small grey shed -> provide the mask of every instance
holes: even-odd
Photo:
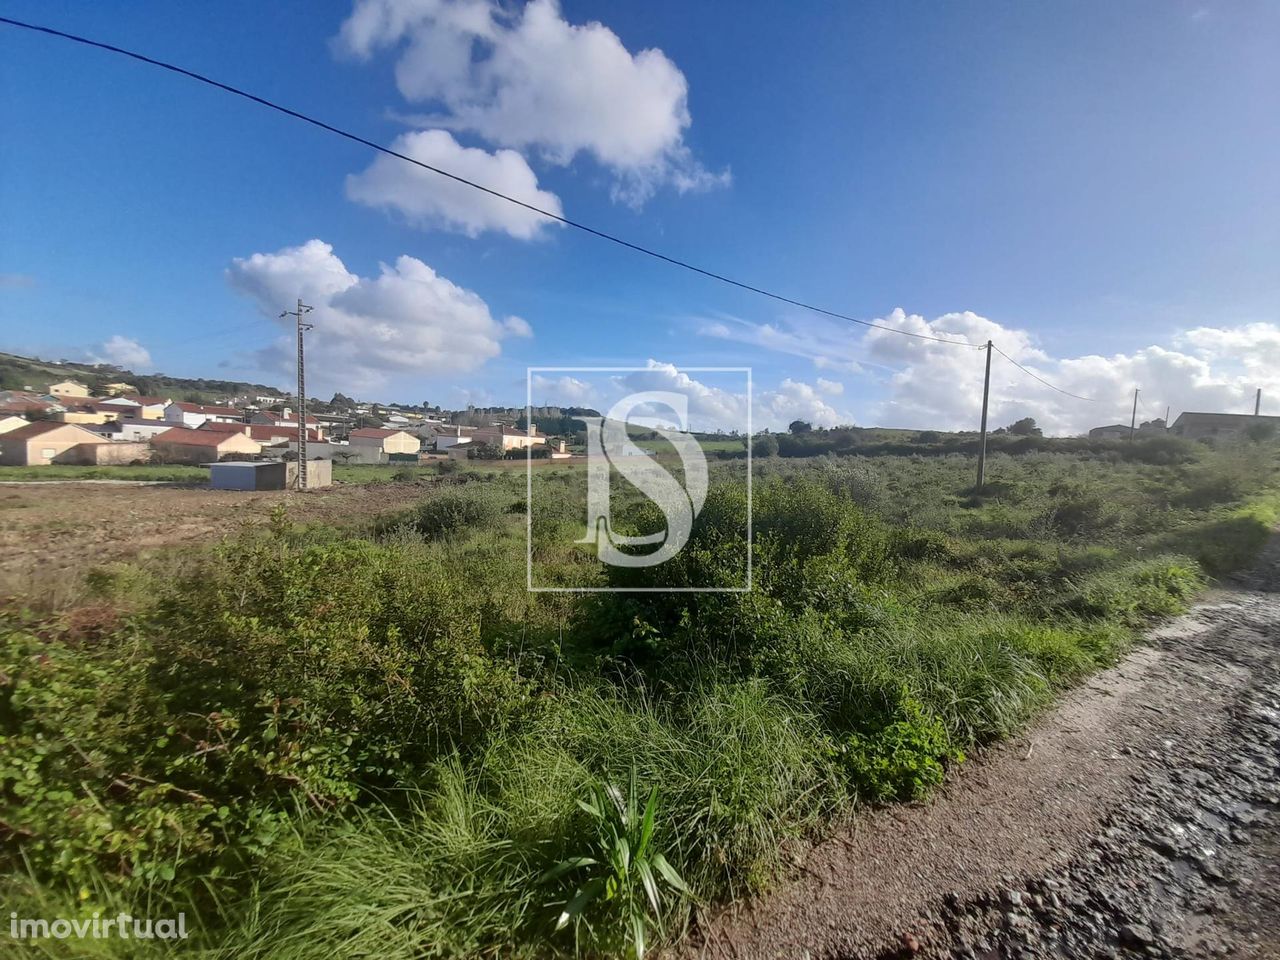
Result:
[[[256,490],[284,490],[286,486],[286,464],[281,461],[226,461],[210,464],[210,487],[216,489],[253,491]]]

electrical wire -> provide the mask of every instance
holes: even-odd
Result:
[[[389,156],[396,158],[523,208],[554,221],[666,263],[743,290],[822,315],[883,331],[922,340],[967,346],[973,346],[967,341],[952,340],[908,331],[871,322],[786,296],[746,282],[738,280],[644,246],[544,209],[397,151],[361,136],[249,92],[179,66],[107,43],[52,28],[1,16],[0,23],[48,35],[119,55],[177,74],[248,100]]]
[[[1058,387],[1049,381],[1030,370],[1012,358],[993,343],[992,348],[1009,362],[1032,378],[1058,392],[1075,399],[1090,402],[1096,402],[1096,398],[1085,397],[1071,393]]]

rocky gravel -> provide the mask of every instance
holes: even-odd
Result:
[[[1215,591],[1188,614],[1155,631],[1126,661],[1087,684],[1021,739],[964,766],[935,800],[926,804],[874,813],[810,850],[796,880],[763,899],[705,917],[680,952],[684,956],[740,958],[1038,958],[1280,958],[1280,541],[1270,546],[1252,573]]]

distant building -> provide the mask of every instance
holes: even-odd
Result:
[[[173,401],[164,406],[164,419],[168,422],[188,428],[197,428],[207,421],[235,423],[244,421],[242,412],[234,408]]]
[[[1183,412],[1175,421],[1171,429],[1172,434],[1194,440],[1233,436],[1256,424],[1268,424],[1280,437],[1280,417],[1243,414],[1217,413]]]
[[[148,442],[154,437],[172,428],[171,424],[161,421],[121,417],[120,419],[88,427],[95,433],[114,441]]]
[[[296,441],[298,436],[298,425],[270,425],[251,423],[231,423],[210,421],[203,424],[199,429],[227,433],[238,433],[248,436],[262,444],[284,443],[292,440]],[[307,428],[307,441],[319,442],[322,438],[320,432],[314,428]]]
[[[502,425],[474,430],[471,441],[478,443],[486,443],[498,448],[504,452],[515,449],[526,449],[530,447],[545,443],[547,439],[545,435],[538,433],[535,429],[532,435],[526,430],[521,430],[514,427]]]
[[[0,415],[0,435],[5,434],[28,425],[32,422],[24,418],[13,415]]]
[[[351,431],[348,439],[352,447],[375,447],[387,454],[417,454],[421,448],[420,439],[403,430],[396,430],[372,428],[362,428]]]
[[[167,463],[181,463],[198,464],[214,462],[229,454],[244,455],[254,455],[260,453],[260,444],[243,433],[174,427],[152,438],[152,447],[157,458]]]
[[[102,392],[109,396],[113,396],[127,394],[136,394],[138,389],[137,387],[131,384],[122,382],[109,383],[104,385]]]
[[[0,414],[32,417],[54,411],[63,409],[63,405],[50,395],[42,395],[26,390],[0,390]]]
[[[80,381],[70,379],[49,384],[48,392],[55,397],[88,397],[90,393],[88,386]]]
[[[78,425],[45,420],[32,423],[0,435],[0,463],[7,465],[28,466],[83,462],[84,457],[80,447],[87,445],[108,444],[108,440]]]
[[[252,414],[248,419],[249,423],[278,427],[291,428],[296,432],[299,424],[297,413],[286,406],[281,412],[267,411],[259,411]],[[308,428],[314,428],[320,430],[321,425],[314,415],[307,414],[306,421]]]
[[[149,420],[163,420],[165,407],[169,403],[168,399],[157,397],[146,397],[135,394],[130,394],[102,400],[103,404],[120,406],[130,411],[126,415],[135,418]]]

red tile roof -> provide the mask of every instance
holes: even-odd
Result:
[[[407,431],[392,429],[370,428],[361,428],[350,431],[349,437],[359,438],[380,439],[384,439]]]
[[[72,428],[84,433],[96,440],[100,440],[101,438],[76,424],[70,424],[59,421],[37,421],[1,435],[0,440],[4,442],[29,440],[54,430],[64,428]]]
[[[215,447],[228,440],[233,434],[216,430],[195,429],[179,427],[175,427],[156,435],[152,440],[152,444],[173,444],[193,446],[206,446]]]
[[[235,408],[175,401],[174,405],[184,412],[191,413],[199,413],[208,416],[226,416],[241,417],[243,412]]]
[[[291,413],[287,416],[275,411],[266,410],[256,411],[255,416],[265,417],[273,420],[277,422],[292,423],[297,423],[297,413]],[[312,415],[308,414],[305,421],[309,424],[318,424],[319,421]]]

